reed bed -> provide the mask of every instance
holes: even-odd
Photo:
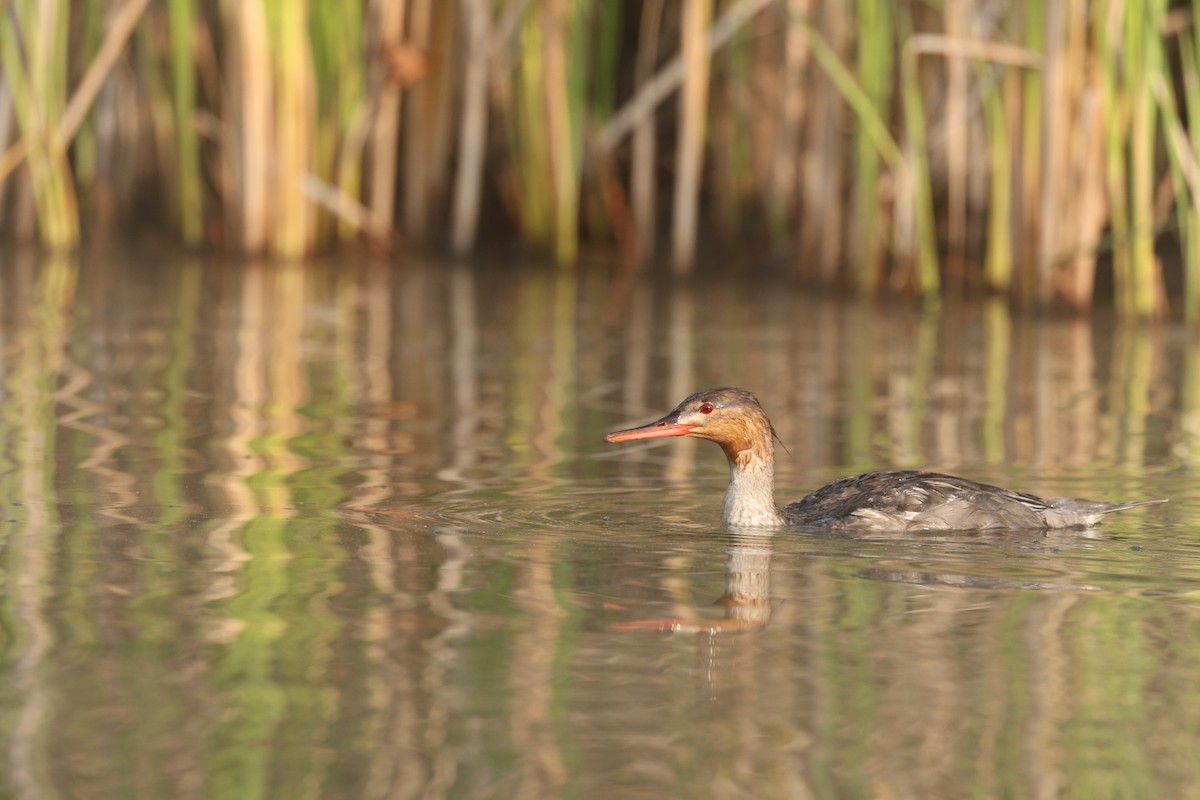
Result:
[[[91,230],[169,229],[182,243],[296,257],[361,241],[384,253],[403,241],[469,255],[481,242],[516,238],[570,268],[586,253],[614,253],[629,272],[650,264],[686,276],[713,254],[745,264],[781,264],[801,278],[873,293],[907,293],[933,300],[948,292],[990,291],[1030,304],[1084,309],[1109,300],[1125,315],[1200,318],[1200,77],[1196,29],[1200,3],[1038,0],[1006,7],[977,0],[948,3],[806,0],[179,0],[10,0],[0,6],[0,218],[6,238],[71,249]]]

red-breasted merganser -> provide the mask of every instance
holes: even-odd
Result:
[[[878,531],[907,531],[1064,528],[1094,526],[1107,513],[1165,501],[1157,500],[1111,503],[1082,499],[1058,498],[1045,499],[957,477],[930,472],[906,470],[879,471],[840,479],[787,506],[779,507],[774,504],[774,429],[754,393],[728,387],[692,394],[662,419],[641,427],[609,433],[604,439],[612,443],[663,437],[691,436],[716,442],[722,447],[730,466],[730,483],[724,500],[723,521],[727,528],[777,528],[809,526]]]

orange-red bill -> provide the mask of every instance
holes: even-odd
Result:
[[[671,424],[653,423],[643,427],[613,432],[605,435],[605,441],[613,443],[654,438],[681,436],[691,433],[696,426],[692,424],[681,424],[677,423]]]

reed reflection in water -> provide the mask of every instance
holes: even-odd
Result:
[[[0,586],[0,794],[16,796],[290,797],[813,796],[1186,796],[1200,781],[1192,753],[1200,730],[1197,526],[1200,516],[1191,474],[1200,455],[1200,374],[1194,333],[1181,328],[1010,318],[1004,305],[952,307],[936,314],[815,299],[774,284],[643,285],[625,296],[600,274],[344,263],[227,265],[195,259],[16,258],[0,265],[0,506],[4,510]],[[716,528],[725,469],[717,450],[690,442],[612,450],[600,441],[605,430],[658,415],[689,391],[723,383],[757,389],[790,452],[780,453],[779,484],[786,500],[852,469],[923,465],[1043,493],[1119,498],[1172,497],[1170,506],[1134,513],[1090,534],[843,538],[805,534],[734,540]]]

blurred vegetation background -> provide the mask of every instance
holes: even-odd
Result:
[[[380,253],[402,244],[469,254],[481,243],[520,241],[569,267],[591,252],[613,257],[624,276],[646,266],[686,276],[701,259],[738,266],[768,264],[806,279],[871,292],[939,295],[989,289],[1031,305],[1083,308],[1111,300],[1126,315],[1200,317],[1200,125],[1200,63],[1194,2],[1098,0],[909,0],[75,0],[0,0],[0,228],[5,239],[70,249],[93,237],[165,231],[184,244],[296,257],[364,242]]]

